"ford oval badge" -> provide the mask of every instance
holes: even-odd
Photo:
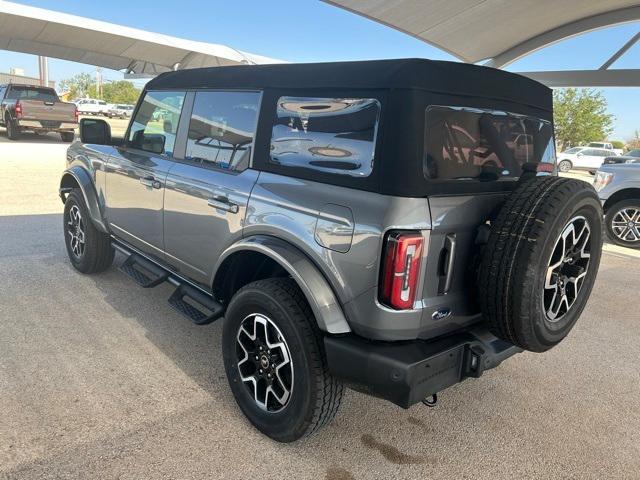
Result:
[[[441,320],[447,317],[451,314],[451,310],[448,308],[442,308],[433,312],[432,317],[435,320]]]

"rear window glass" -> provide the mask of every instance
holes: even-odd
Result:
[[[279,97],[277,111],[272,132],[270,161],[278,165],[303,168],[322,172],[359,177],[369,177],[373,167],[377,128],[380,114],[380,103],[377,99],[365,98],[327,98],[293,97]]]
[[[550,122],[536,118],[500,111],[455,107],[433,106],[426,109],[424,156],[424,175],[429,179],[469,180],[484,181],[516,179],[521,175],[523,163],[555,163],[555,151],[552,126]],[[540,167],[540,171],[549,171]]]
[[[59,100],[54,90],[46,88],[28,87],[20,87],[14,86],[9,88],[9,91],[7,95],[7,99],[16,100],[20,99],[29,100],[37,100],[49,102],[55,102]]]

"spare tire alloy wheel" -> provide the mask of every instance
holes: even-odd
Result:
[[[67,224],[67,234],[70,236],[69,243],[72,254],[78,259],[81,259],[84,254],[85,246],[85,223],[83,219],[78,205],[73,205],[69,211],[69,214]]]
[[[587,219],[581,215],[571,219],[562,232],[555,245],[547,270],[543,296],[544,309],[548,320],[552,322],[558,322],[571,308],[577,299],[585,277],[588,273],[590,258],[590,228]]]
[[[236,336],[236,344],[237,366],[240,378],[254,399],[259,408],[267,412],[280,412],[288,403],[293,389],[294,373],[292,361],[288,346],[280,330],[267,316],[257,313],[248,316],[243,320]]]
[[[479,301],[483,315],[496,336],[525,350],[540,352],[548,350],[562,341],[574,326],[585,307],[595,282],[602,249],[602,208],[594,187],[583,181],[545,175],[524,181],[510,194],[498,215],[491,223],[491,232],[483,254],[479,275]]]

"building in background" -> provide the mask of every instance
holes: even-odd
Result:
[[[25,84],[32,85],[40,85],[41,80],[37,77],[30,77],[24,75],[24,69],[14,67],[10,69],[9,73],[4,73],[0,72],[0,84],[13,83]],[[49,81],[48,84],[50,87],[55,88],[55,81]]]

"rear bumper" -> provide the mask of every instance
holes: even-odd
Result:
[[[74,122],[57,122],[49,121],[27,120],[18,120],[17,124],[20,128],[34,130],[61,131],[68,131],[73,130],[77,128],[78,124]]]
[[[354,389],[392,402],[399,406],[406,408],[469,377],[480,377],[483,372],[497,366],[506,359],[522,350],[497,338],[484,328],[477,328],[427,341],[420,340],[405,342],[373,342],[354,335],[330,337],[325,337],[325,345],[329,368],[333,375]]]

